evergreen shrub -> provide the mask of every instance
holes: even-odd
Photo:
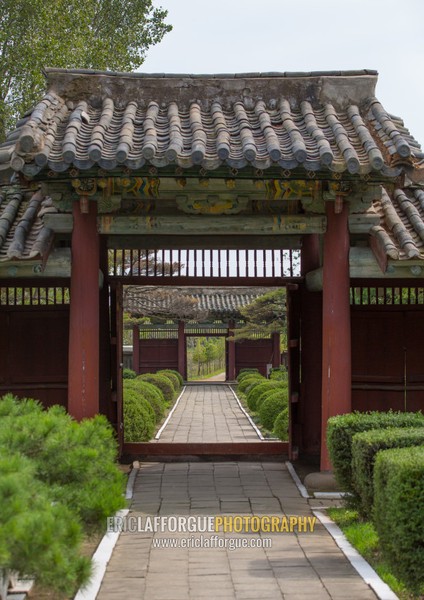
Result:
[[[373,518],[379,538],[379,543],[383,556],[387,560],[395,575],[409,587],[417,595],[424,592],[424,515],[423,507],[424,495],[424,446],[416,447],[389,449],[378,452],[375,462],[374,471],[374,501]]]
[[[277,417],[287,406],[287,396],[283,394],[282,390],[278,390],[272,394],[268,394],[268,397],[264,400],[259,408],[259,417],[262,424],[265,428],[272,431],[274,427],[274,423]]]
[[[376,456],[379,451],[391,448],[397,448],[424,445],[424,427],[418,428],[395,428],[372,430],[355,434],[352,440],[352,470],[353,486],[359,498],[358,508],[364,518],[371,518],[374,494],[373,483],[373,473]]]
[[[160,389],[166,401],[166,402],[170,403],[174,400],[175,390],[171,382],[168,378],[163,375],[146,373],[147,374],[139,375],[137,379],[139,379],[143,381],[147,381]]]
[[[352,439],[355,434],[364,431],[394,427],[417,427],[424,426],[424,415],[420,412],[412,413],[392,412],[394,411],[384,412],[372,411],[374,412],[356,412],[330,417],[327,423],[327,444],[330,457],[333,466],[335,478],[344,491],[352,494],[352,502],[356,497],[352,480]]]
[[[288,441],[289,437],[289,434],[288,430],[289,426],[289,411],[287,406],[278,414],[274,422],[273,434],[282,441]]]

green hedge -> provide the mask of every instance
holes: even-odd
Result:
[[[287,398],[282,392],[282,390],[277,390],[276,393],[271,394],[264,400],[259,408],[259,417],[262,424],[267,429],[272,431],[274,427],[274,423],[277,417],[287,406]]]
[[[239,391],[244,393],[251,384],[256,382],[257,381],[267,381],[263,376],[259,374],[260,373],[254,374],[252,373],[241,379],[238,385],[238,389]]]
[[[160,389],[166,401],[170,403],[173,401],[175,394],[175,390],[171,382],[168,378],[163,375],[146,373],[148,374],[139,375],[137,379],[147,381]]]
[[[288,387],[287,382],[279,381],[270,381],[270,383],[274,385],[268,389],[264,390],[259,396],[256,403],[256,410],[259,411],[262,404],[269,396],[270,393],[278,390],[282,390],[287,398],[288,394]]]
[[[134,379],[137,377],[137,373],[131,369],[127,368],[124,368],[123,371],[123,379]]]
[[[179,387],[182,387],[184,383],[184,380],[182,376],[178,371],[170,369],[163,369],[157,372],[159,374],[163,373],[164,374],[171,374],[177,377],[177,378],[179,382]]]
[[[273,368],[271,369],[270,376],[269,376],[271,380],[279,380],[288,381],[288,374],[286,368],[281,366],[282,367]]]
[[[166,377],[169,381],[170,379],[172,386],[173,384],[174,391],[179,391],[181,386],[180,384],[180,380],[179,379],[175,373],[167,370],[160,370],[155,373],[156,375],[160,375]]]
[[[279,382],[266,380],[264,382],[250,390],[247,396],[247,403],[250,410],[255,411],[259,410],[257,405],[259,397],[265,392],[271,389],[275,388],[279,386]]]
[[[268,381],[264,378],[258,378],[251,381],[250,381],[248,386],[245,390],[244,393],[246,397],[256,386],[261,385],[264,381]]]
[[[380,412],[375,411],[362,413],[356,412],[331,417],[327,423],[327,445],[335,476],[337,481],[344,491],[352,494],[352,501],[356,497],[352,481],[352,439],[355,434],[364,431],[394,427],[417,427],[424,426],[424,417],[423,413]]]
[[[396,576],[400,579],[415,593],[423,593],[424,577],[424,447],[414,447],[412,448],[390,449],[379,452],[376,458],[374,470],[374,491],[375,497],[373,515],[382,553],[387,560]]]
[[[136,379],[134,380],[130,380],[124,381],[124,396],[125,394],[125,390],[134,390],[142,397],[147,400],[154,410],[156,423],[160,422],[164,415],[166,407],[166,402],[160,389],[147,381]]]
[[[126,442],[145,442],[151,439],[155,430],[155,413],[149,402],[134,389],[125,388],[124,391],[123,414],[124,420],[124,437]]]
[[[281,413],[279,413],[275,420],[274,425],[273,434],[282,441],[288,441],[289,437],[288,429],[289,427],[289,412],[288,407],[283,409]]]
[[[352,440],[352,477],[354,489],[359,498],[359,502],[358,507],[363,517],[371,519],[374,492],[373,485],[373,472],[375,459],[378,452],[385,449],[407,447],[424,445],[424,427],[418,428],[396,428],[372,430],[355,434]]]
[[[240,382],[245,377],[252,374],[260,374],[258,369],[256,368],[242,368],[236,378],[237,382]]]

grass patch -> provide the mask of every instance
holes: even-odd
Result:
[[[405,585],[394,576],[389,567],[382,557],[379,548],[379,541],[377,533],[372,523],[368,521],[361,520],[357,511],[344,508],[331,508],[326,510],[331,519],[338,525],[352,545],[374,569],[385,583],[398,595],[401,600],[410,600],[423,599],[424,595],[415,595],[407,589]]]

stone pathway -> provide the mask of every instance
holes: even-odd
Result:
[[[229,387],[225,385],[195,385],[187,387],[170,421],[157,442],[200,443],[229,442],[260,442],[259,438],[247,418],[241,410]]]
[[[313,532],[257,533],[216,533],[124,532],[120,535],[96,600],[115,600],[120,597],[135,600],[325,600],[375,600],[376,596],[354,570],[322,525],[316,524]],[[130,517],[141,517],[141,529],[145,529],[146,517],[245,515],[311,516],[311,511],[307,500],[301,498],[285,466],[281,464],[261,462],[188,462],[184,463],[142,463],[136,479]],[[226,543],[228,547],[182,547],[190,545],[185,540],[201,543],[203,535],[203,546],[213,536],[218,536],[220,545]],[[271,540],[272,547],[248,547],[231,550],[229,545],[239,543],[242,537],[248,544],[263,545],[266,538]],[[169,547],[171,538],[178,547]]]

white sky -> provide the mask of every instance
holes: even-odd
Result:
[[[151,48],[141,71],[149,73],[216,73],[376,69],[380,73],[376,95],[387,111],[401,117],[415,138],[424,146],[424,0],[278,0],[154,0],[154,5],[168,9],[168,21],[174,28],[159,45]]]

